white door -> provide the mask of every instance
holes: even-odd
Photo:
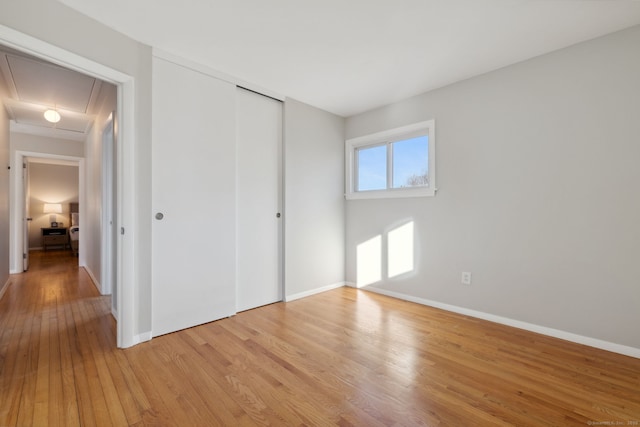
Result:
[[[281,195],[282,181],[281,177],[282,137],[282,102],[239,88],[237,92],[237,189],[237,284],[237,310],[242,311],[282,300],[281,259]]]
[[[153,208],[152,245],[152,335],[156,336],[208,322],[234,314],[236,305],[235,184],[235,86],[165,60],[153,57],[152,106],[152,204]]]
[[[29,265],[29,226],[32,219],[30,215],[30,196],[29,173],[29,163],[23,158],[23,190],[24,200],[23,233],[23,271],[27,272]]]
[[[115,111],[112,112],[103,129],[102,136],[102,231],[103,238],[102,245],[102,255],[101,259],[102,263],[102,278],[101,283],[103,295],[112,294],[112,311],[115,311],[117,298],[115,285],[117,252],[116,247],[117,240],[115,219],[116,217],[116,185],[115,160],[116,156],[115,147]]]

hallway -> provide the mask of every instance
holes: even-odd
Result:
[[[100,296],[85,270],[78,267],[78,261],[69,250],[53,251],[32,251],[30,258],[30,271],[12,276],[10,285],[0,303],[0,386],[0,425],[79,425],[79,407],[90,410],[92,405],[82,405],[82,401],[96,392],[102,393],[98,375],[99,365],[104,363],[102,352],[115,348],[115,322],[110,313],[110,296]]]

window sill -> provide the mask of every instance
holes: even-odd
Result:
[[[437,189],[429,188],[423,188],[419,189],[413,188],[409,188],[405,189],[401,188],[402,189],[377,190],[353,192],[347,193],[345,196],[346,200],[378,199],[408,198],[421,197],[428,197],[435,196]]]

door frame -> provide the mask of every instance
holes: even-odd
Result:
[[[16,268],[24,264],[22,262],[25,245],[23,234],[24,222],[26,217],[25,206],[24,175],[21,173],[15,175],[12,200],[13,208],[13,221],[11,234],[14,236],[13,243],[14,241],[13,250],[15,263],[12,273],[21,273],[23,269]],[[82,210],[84,205],[85,187],[85,159],[81,157],[49,154],[47,153],[16,150],[12,167],[17,171],[22,171],[23,167],[22,165],[28,162],[27,158],[35,158],[52,160],[52,164],[57,160],[77,163],[79,168],[78,182],[79,188],[79,199],[80,209]],[[79,258],[79,266],[85,266],[84,258]],[[82,234],[80,238],[82,241]]]
[[[135,335],[136,314],[135,305],[136,283],[135,279],[137,271],[132,260],[135,254],[136,221],[134,220],[135,188],[136,175],[134,165],[135,115],[135,98],[134,77],[94,61],[8,27],[0,24],[0,43],[12,48],[46,60],[64,67],[86,74],[111,83],[117,86],[117,121],[119,128],[119,143],[116,162],[117,166],[117,224],[124,232],[124,225],[127,224],[127,238],[121,233],[117,242],[116,279],[118,316],[117,321],[117,346],[121,348],[130,347],[142,341],[141,337]],[[18,243],[14,236],[14,244]],[[16,198],[11,201],[15,204]],[[22,257],[20,252],[20,263]]]

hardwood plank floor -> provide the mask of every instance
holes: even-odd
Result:
[[[244,312],[230,318],[164,336],[123,351],[115,348],[116,328],[110,313],[110,299],[99,295],[89,278],[69,251],[34,253],[30,272],[15,276],[0,303],[0,426],[240,426],[273,425],[407,426],[426,425],[474,426],[505,425],[528,426],[640,425],[640,360],[351,288],[338,289],[285,304],[280,303]]]

